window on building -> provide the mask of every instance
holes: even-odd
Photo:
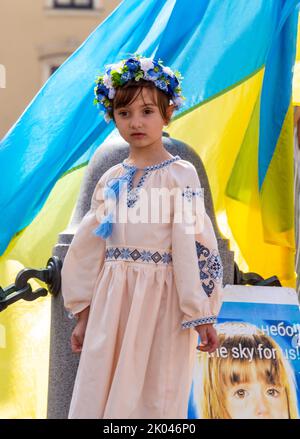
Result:
[[[50,76],[54,74],[55,72],[71,54],[71,52],[64,55],[57,56],[59,55],[53,55],[49,54],[49,55],[43,57],[41,61],[41,83],[43,84],[48,80]]]
[[[59,65],[50,65],[49,68],[49,76],[51,76],[59,67]]]
[[[89,10],[90,9],[94,9],[94,1],[92,0],[53,0],[53,8],[60,9],[85,9]]]
[[[44,0],[45,7],[45,11],[50,14],[67,14],[71,15],[78,14],[98,14],[104,11],[103,0]]]

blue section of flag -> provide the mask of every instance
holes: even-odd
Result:
[[[0,255],[4,252],[14,234],[28,226],[41,209],[54,185],[64,172],[90,158],[98,146],[104,141],[114,128],[113,123],[107,125],[93,104],[94,81],[97,74],[102,73],[105,65],[127,57],[136,52],[149,56],[159,57],[173,69],[179,69],[184,77],[183,92],[186,98],[186,104],[181,111],[188,110],[232,86],[252,74],[265,64],[275,34],[281,22],[288,18],[283,16],[285,11],[294,7],[300,1],[292,0],[222,0],[205,0],[197,2],[193,0],[151,0],[144,2],[137,0],[124,0],[117,8],[56,71],[48,80],[1,142],[0,147],[0,173],[2,180],[2,189],[0,199]],[[269,150],[263,161],[263,169],[268,166]]]
[[[281,4],[282,12],[265,65],[265,72],[261,97],[260,118],[259,159],[259,189],[261,189],[276,147],[292,96],[292,84],[293,68],[295,60],[297,27],[298,19],[297,0],[292,0],[288,2],[282,0],[278,0],[278,4]]]

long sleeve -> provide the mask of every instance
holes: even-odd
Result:
[[[103,175],[98,182],[94,190],[89,211],[85,215],[82,219],[75,233],[66,255],[64,261],[61,273],[61,286],[64,303],[64,307],[69,311],[71,317],[80,312],[90,305],[97,279],[104,263],[106,247],[106,241],[99,236],[94,235],[94,231],[101,221],[104,212],[103,185]]]
[[[207,323],[215,323],[222,304],[223,290],[222,282],[223,278],[223,268],[218,249],[217,241],[211,221],[205,210],[203,188],[202,190],[196,169],[190,162],[181,160],[174,173],[174,214],[172,228],[172,255],[176,288],[178,292],[180,307],[183,314],[182,329],[188,328]]]

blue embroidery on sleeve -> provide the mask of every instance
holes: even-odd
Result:
[[[218,252],[215,250],[209,251],[209,249],[195,240],[198,260],[198,264],[200,272],[200,279],[204,290],[208,297],[210,297],[215,287],[215,283],[219,283],[222,279],[223,273],[223,267],[221,259]]]
[[[199,318],[199,319],[188,321],[182,322],[181,325],[183,329],[185,328],[189,328],[203,324],[205,324],[216,323],[217,319],[217,317],[215,316],[211,316],[209,317]]]
[[[193,198],[193,197],[200,196],[198,197],[203,197],[203,188],[193,190],[190,186],[186,186],[183,190],[182,192],[182,196],[189,202],[191,202]]]

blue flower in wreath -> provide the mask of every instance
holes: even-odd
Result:
[[[123,84],[130,80],[130,78],[131,80],[133,76],[129,70],[128,72],[124,72],[121,76],[121,81]]]
[[[162,90],[167,91],[168,91],[168,87],[165,81],[161,80],[157,80],[153,82],[155,83],[155,85]]]
[[[149,69],[147,72],[147,74],[153,81],[157,79],[161,76],[161,72],[160,71],[156,71],[153,69]]]
[[[163,72],[163,68],[161,64],[158,60],[153,60],[154,70],[161,74]]]
[[[170,89],[173,90],[179,85],[179,81],[177,80],[176,76],[171,77],[169,78],[170,84]]]
[[[129,58],[126,62],[125,64],[128,68],[129,71],[136,72],[138,70],[139,70],[140,65],[138,61],[139,60],[137,60],[133,58]]]
[[[108,90],[106,86],[104,84],[98,83],[97,88],[97,94],[101,94],[105,96],[108,96]]]

